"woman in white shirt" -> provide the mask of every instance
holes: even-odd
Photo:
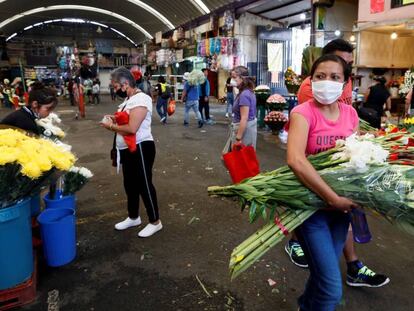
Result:
[[[141,197],[145,206],[149,220],[149,224],[142,230],[138,234],[139,237],[148,237],[162,229],[162,225],[159,216],[156,192],[155,188],[152,182],[152,169],[155,157],[155,146],[151,131],[152,101],[151,97],[140,91],[137,87],[134,78],[128,69],[121,67],[114,70],[111,74],[111,80],[115,90],[127,94],[125,100],[119,107],[118,111],[126,111],[129,115],[129,120],[128,124],[122,125],[115,124],[115,116],[110,116],[102,122],[102,126],[116,133],[116,145],[122,166],[124,181],[124,186],[127,197],[128,213],[128,217],[123,221],[115,225],[115,229],[120,230],[124,230],[130,227],[141,225],[141,219],[139,216],[139,198]],[[125,142],[123,135],[129,135],[134,133],[136,137],[136,151],[131,152]]]

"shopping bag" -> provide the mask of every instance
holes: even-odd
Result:
[[[176,104],[175,100],[170,100],[168,104],[167,110],[168,116],[172,116],[170,115],[174,114],[176,108]]]
[[[229,172],[232,179],[233,183],[238,183],[247,178],[255,176],[260,172],[259,165],[256,155],[255,149],[251,146],[246,146],[242,145],[241,147],[235,148],[231,151],[223,155],[223,160],[225,165]]]

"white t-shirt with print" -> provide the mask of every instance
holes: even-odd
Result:
[[[152,100],[151,97],[142,92],[140,92],[127,99],[118,107],[118,111],[125,111],[129,114],[130,110],[137,107],[143,107],[147,108],[147,113],[145,118],[142,122],[136,134],[136,140],[137,144],[146,141],[153,141],[153,137],[151,131],[152,104]],[[122,135],[117,134],[116,141],[116,145],[118,149],[122,150],[128,148],[126,144]]]

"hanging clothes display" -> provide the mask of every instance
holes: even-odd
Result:
[[[220,53],[224,55],[227,55],[227,51],[228,39],[226,38],[222,38],[221,41],[221,46]]]
[[[215,45],[216,39],[214,38],[210,38],[209,41],[209,46],[210,54],[211,56],[215,54]]]

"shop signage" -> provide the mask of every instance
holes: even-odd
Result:
[[[371,0],[370,13],[373,14],[377,13],[384,12],[384,1],[386,0]]]

